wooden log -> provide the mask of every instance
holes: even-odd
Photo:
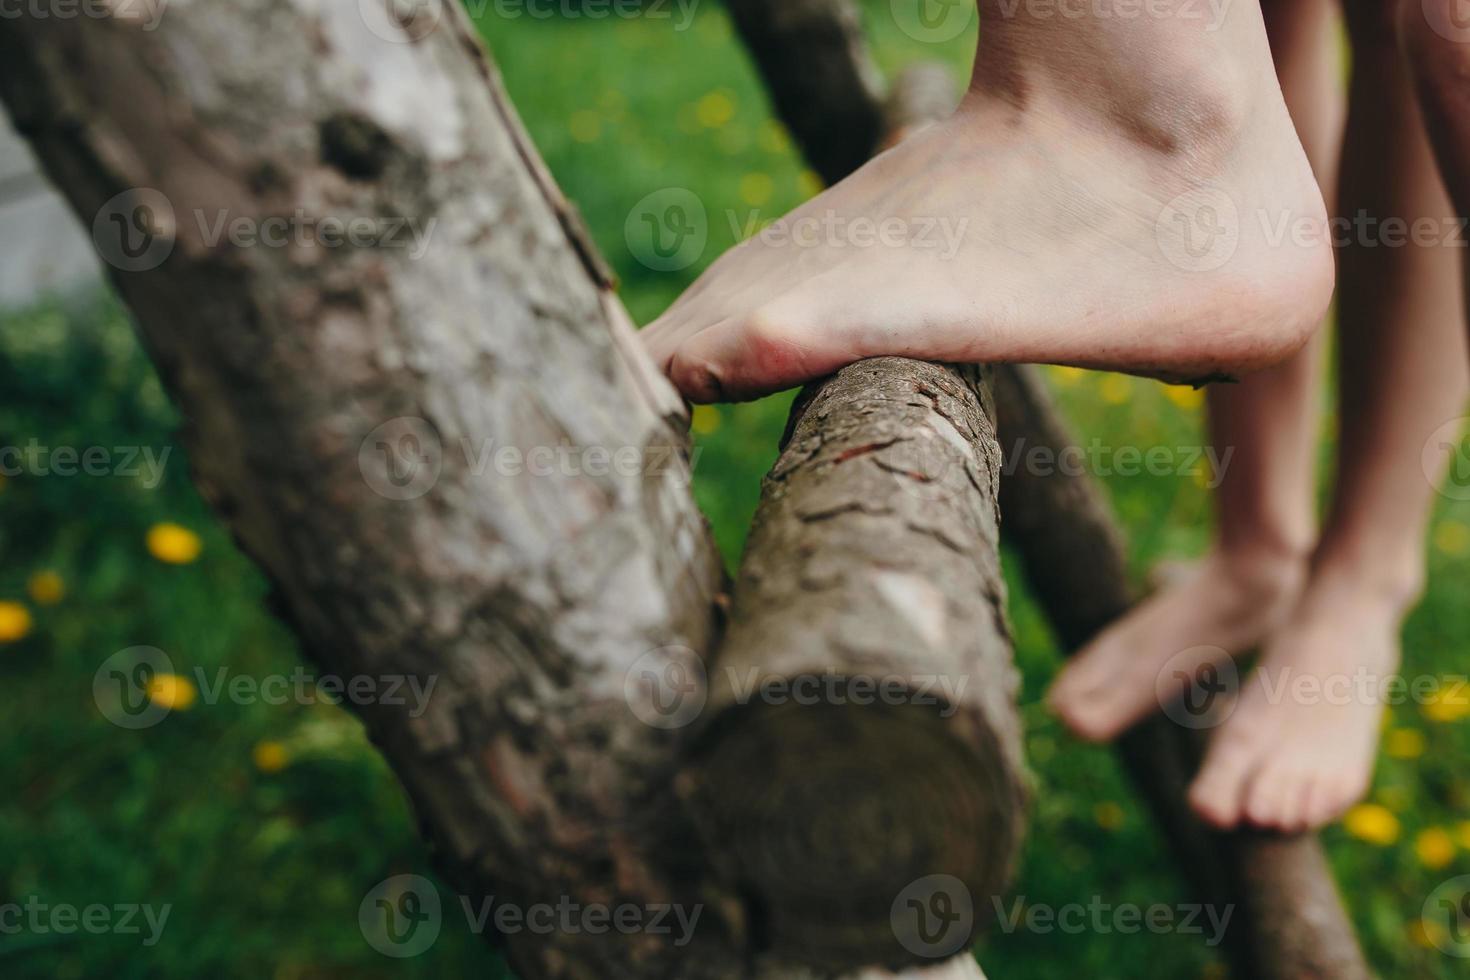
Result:
[[[766,483],[737,584],[726,640],[713,662],[708,704],[682,782],[709,853],[750,910],[752,930],[775,959],[848,968],[869,964],[897,966],[961,954],[1009,881],[1021,835],[1025,802],[1020,728],[998,553],[997,480],[1000,461],[988,393],[979,375],[897,357],[862,361],[807,389],[793,414],[784,449]],[[956,915],[950,926],[919,936],[929,902]]]

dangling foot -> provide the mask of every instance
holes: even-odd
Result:
[[[864,357],[893,354],[950,362],[1056,362],[1188,381],[1234,374],[1276,363],[1306,343],[1329,302],[1334,273],[1323,202],[1281,98],[1256,10],[1217,35],[1155,22],[1133,21],[1121,37],[1117,25],[1086,21],[996,22],[978,56],[976,85],[953,117],[916,135],[718,260],[643,336],[653,357],[691,401],[746,399],[800,383]],[[1097,38],[1058,39],[1056,31],[1099,33]]]
[[[1206,759],[1190,791],[1190,801],[1202,818],[1225,829],[1247,822],[1263,828],[1294,832],[1318,828],[1338,818],[1367,791],[1371,778],[1385,702],[1399,663],[1399,629],[1406,603],[1339,584],[1314,582],[1290,621],[1269,644],[1256,671],[1246,681],[1234,711],[1213,735]]]
[[[1109,741],[1183,692],[1191,678],[1208,663],[1217,663],[1254,648],[1282,623],[1299,598],[1306,574],[1305,562],[1298,557],[1230,555],[1216,551],[1180,580],[1167,586],[1107,630],[1067,665],[1049,693],[1049,704],[1067,726],[1080,737],[1093,741]]]

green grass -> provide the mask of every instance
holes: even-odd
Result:
[[[425,870],[426,856],[401,793],[349,714],[334,706],[197,704],[140,733],[112,727],[93,706],[91,677],[112,652],[142,643],[167,650],[179,670],[226,668],[239,675],[289,674],[298,662],[293,638],[263,610],[264,582],[233,547],[188,483],[182,452],[175,448],[159,487],[129,477],[12,477],[0,489],[0,599],[22,603],[35,621],[28,637],[0,647],[6,707],[0,742],[0,905],[35,895],[50,903],[170,902],[173,909],[161,942],[143,949],[137,936],[0,935],[0,977],[351,977],[501,975],[496,956],[453,915],[429,954],[403,961],[384,959],[362,940],[355,917],[364,892],[387,875]],[[812,190],[719,6],[704,3],[687,32],[665,19],[503,19],[489,10],[483,26],[530,132],[621,277],[623,298],[640,322],[651,318],[733,239],[724,211],[777,216]],[[1056,653],[1037,614],[1013,584],[1013,609],[1037,802],[1017,892],[1033,904],[1181,902],[1180,881],[1107,751],[1073,743],[1036,704],[1056,666]],[[50,305],[0,320],[0,445],[171,447],[176,418],[115,304],[104,298],[93,304]],[[1470,744],[1465,723],[1434,723],[1413,707],[1395,709],[1393,726],[1423,732],[1423,756],[1382,762],[1374,795],[1403,825],[1397,841],[1378,847],[1329,830],[1331,855],[1371,958],[1386,977],[1452,978],[1464,967],[1411,938],[1423,900],[1438,882],[1470,871],[1470,838],[1457,828],[1470,800],[1465,773]],[[992,935],[980,947],[981,960],[994,980],[1134,978],[1216,976],[1220,966],[1196,936],[1094,932]],[[701,411],[696,491],[727,557],[736,559],[790,399]],[[1052,371],[1059,397],[1089,437],[1111,446],[1199,446],[1199,407],[1176,404],[1158,384]],[[1430,592],[1406,629],[1407,673],[1459,675],[1470,625],[1465,562],[1470,506],[1446,503],[1437,517]],[[1132,539],[1131,563],[1140,578],[1156,560],[1199,554],[1209,538],[1209,494],[1192,476],[1113,476],[1105,480]],[[650,271],[631,256],[623,226],[638,200],[669,186],[692,189],[710,210],[710,244],[698,264],[675,274]],[[878,1],[867,5],[869,27],[885,70],[937,54],[962,72],[973,38],[967,34],[937,49],[904,37]],[[149,556],[144,537],[157,522],[175,522],[198,532],[204,548],[196,563],[170,566]],[[1414,835],[1446,827],[1463,843],[1448,865],[1429,870],[1414,850]],[[52,569],[67,586],[60,602],[44,606],[26,595],[31,576]],[[285,752],[284,769],[255,764],[262,743]]]

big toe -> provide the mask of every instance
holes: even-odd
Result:
[[[1230,829],[1239,824],[1244,816],[1247,787],[1260,762],[1249,744],[1229,744],[1224,746],[1212,746],[1189,791],[1189,803],[1204,820],[1222,829]]]

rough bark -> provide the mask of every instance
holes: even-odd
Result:
[[[1000,460],[987,388],[980,374],[899,358],[858,362],[805,392],[793,414],[784,451],[767,479],[737,584],[726,640],[713,661],[708,704],[685,782],[705,843],[751,909],[751,927],[775,956],[850,968],[871,962],[894,966],[969,950],[972,922],[986,914],[1007,884],[1020,840],[1025,798],[1020,728],[998,553],[997,485]],[[942,941],[919,941],[895,926],[895,900],[917,881],[946,874],[964,884],[948,897],[971,914]]]
[[[1119,753],[1201,901],[1238,906],[1226,946],[1239,975],[1268,980],[1327,977],[1362,980],[1371,977],[1316,836],[1284,837],[1248,832],[1219,834],[1195,819],[1184,796],[1199,759],[1200,737],[1160,717],[1144,723],[1120,740]],[[1022,562],[1027,581],[1067,653],[1076,650],[1132,606],[1121,535],[1099,488],[1088,475],[1032,477],[1018,465],[1000,483],[1004,535]],[[998,365],[993,374],[1003,445],[1047,446],[1057,453],[1075,443],[1044,389],[1028,368]],[[788,113],[784,107],[805,101],[847,115],[885,111],[873,84],[858,85],[835,95],[851,106],[835,107],[831,90],[805,85],[803,75],[773,72],[765,77],[775,106],[802,146],[821,138],[804,113]],[[758,64],[852,58],[852,66],[812,68],[814,76],[827,78],[866,71],[869,59],[859,42],[805,49],[799,35],[746,30],[746,42],[766,45],[755,57]],[[932,68],[915,68],[895,87],[888,116],[900,128],[914,113],[943,111]],[[814,0],[804,6],[807,23],[825,17],[834,25],[851,23],[855,13],[849,0]],[[747,22],[762,17],[777,25],[783,0],[727,0]],[[866,158],[853,153],[828,177],[835,181],[863,164]]]
[[[309,0],[202,0],[172,5],[153,32],[123,18],[7,17],[0,28],[0,95],[87,227],[116,194],[147,187],[151,241],[170,254],[154,270],[112,273],[185,420],[182,436],[201,490],[274,584],[276,600],[317,665],[346,677],[412,676],[435,685],[424,715],[377,703],[360,715],[409,792],[448,879],[468,895],[510,903],[706,904],[695,945],[679,950],[665,934],[563,934],[552,944],[526,931],[505,937],[511,962],[524,977],[732,977],[744,974],[743,942],[690,879],[674,807],[652,805],[677,760],[679,734],[641,722],[649,692],[626,681],[635,665],[660,667],[667,647],[709,648],[721,570],[689,491],[681,438],[668,424],[672,393],[624,348],[635,340],[596,263],[527,141],[458,4],[445,4],[443,22],[421,35],[384,17],[375,35],[355,4]],[[217,214],[257,222],[299,212],[308,217],[437,220],[422,257],[392,246],[330,248],[313,237],[278,248],[209,243]],[[637,471],[501,475],[474,465],[482,449],[566,445],[636,453]]]

